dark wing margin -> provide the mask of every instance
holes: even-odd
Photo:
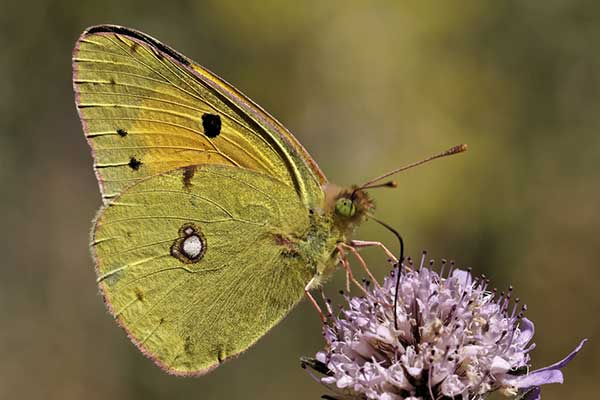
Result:
[[[161,51],[167,54],[179,62],[187,66],[191,66],[191,61],[181,54],[157,40],[141,32],[125,27],[113,25],[99,25],[88,28],[83,35],[98,33],[116,33],[131,37],[147,43],[155,47]]]

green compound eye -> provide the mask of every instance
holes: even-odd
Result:
[[[356,208],[353,201],[351,199],[347,198],[341,198],[336,201],[335,207],[336,213],[342,216],[347,217],[353,217],[356,211]]]

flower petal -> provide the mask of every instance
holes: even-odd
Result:
[[[563,376],[560,370],[562,368],[573,359],[587,341],[587,339],[583,339],[580,343],[569,355],[562,360],[552,365],[532,372],[526,375],[505,379],[505,382],[518,388],[527,388],[553,383],[563,383]]]
[[[327,362],[327,356],[325,352],[321,351],[318,351],[316,355],[316,360],[324,364],[328,363]]]
[[[402,400],[402,397],[393,393],[385,392],[380,397],[379,396],[380,400]]]
[[[525,375],[512,379],[504,380],[517,388],[529,388],[538,386],[546,384],[557,383],[563,383],[563,376],[561,370],[546,370],[544,371],[535,371],[527,375]]]
[[[490,370],[491,375],[498,375],[506,373],[511,367],[511,364],[507,361],[501,357],[497,356],[493,359]]]
[[[527,392],[525,396],[522,400],[541,400],[541,391],[539,387],[535,387],[533,388]]]
[[[452,277],[457,279],[460,284],[462,284],[463,288],[466,289],[470,289],[472,282],[472,277],[470,272],[463,270],[457,269],[452,272]]]
[[[534,331],[535,331],[533,322],[526,318],[522,318],[521,322],[519,327],[520,331],[519,341],[523,343],[524,344],[528,343],[534,335]]]
[[[581,349],[587,341],[588,340],[587,338],[582,340],[578,346],[568,355],[565,358],[558,362],[547,367],[534,371],[535,372],[544,371],[549,370],[560,369],[567,365],[575,356]]]

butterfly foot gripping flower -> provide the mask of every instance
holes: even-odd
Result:
[[[363,298],[344,295],[347,304],[324,328],[325,350],[317,353],[315,358],[303,358],[303,367],[311,367],[310,374],[334,393],[323,397],[330,399],[380,399],[384,400],[417,399],[482,399],[492,392],[528,400],[540,398],[540,386],[549,383],[563,383],[562,369],[584,345],[585,339],[563,360],[542,369],[530,371],[530,352],[535,346],[531,341],[534,331],[534,324],[523,316],[527,306],[521,306],[518,298],[512,300],[512,287],[506,294],[488,290],[489,281],[484,277],[474,279],[468,271],[451,268],[447,274],[435,272],[422,266],[415,270],[407,268],[402,270],[399,277],[393,275],[385,278],[382,285],[374,285]],[[396,281],[398,285],[397,305],[395,308]],[[323,375],[318,378],[313,370]]]

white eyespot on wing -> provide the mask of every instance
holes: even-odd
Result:
[[[171,245],[170,254],[183,263],[188,264],[198,263],[203,257],[207,249],[207,244],[206,239],[198,226],[192,223],[186,223],[178,230],[178,238],[174,240],[173,244]]]
[[[201,255],[203,251],[204,245],[202,241],[199,236],[195,235],[191,235],[185,238],[181,246],[182,253],[190,259],[194,259]]]

